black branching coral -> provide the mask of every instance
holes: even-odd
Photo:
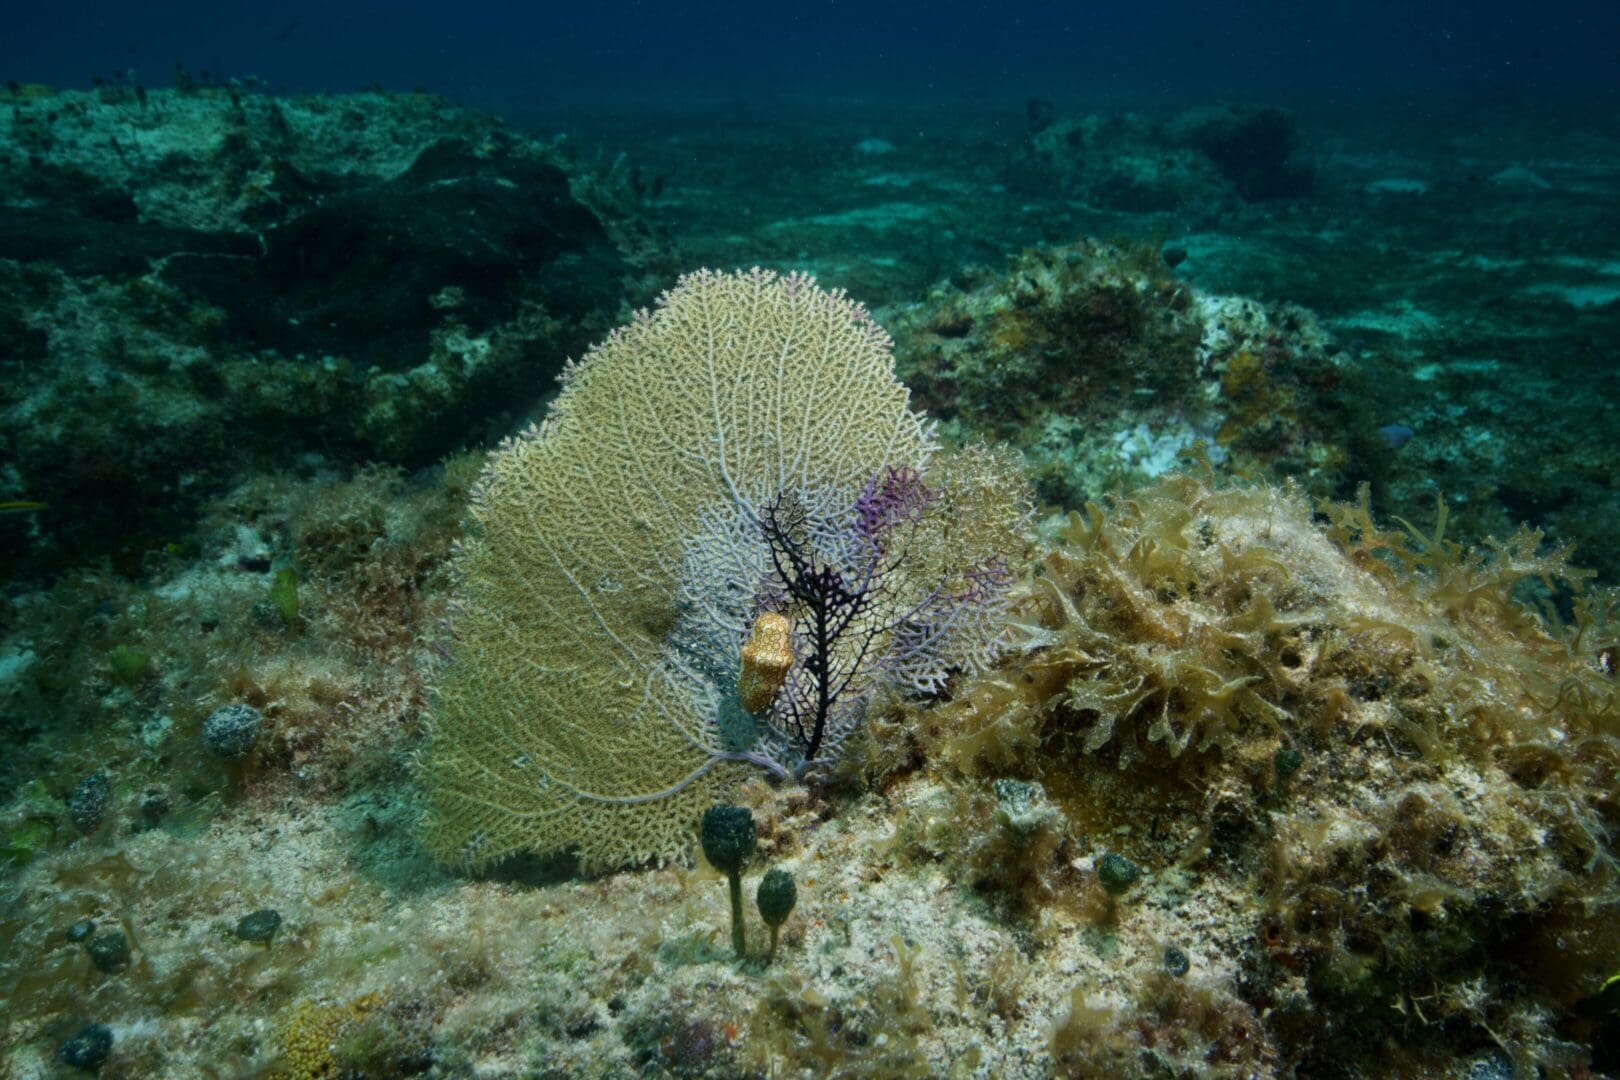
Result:
[[[766,710],[772,729],[782,744],[779,754],[802,774],[827,763],[860,722],[872,692],[882,686],[914,685],[943,670],[937,651],[950,640],[958,616],[994,607],[1011,579],[1004,560],[992,557],[965,574],[959,592],[940,585],[919,594],[905,587],[907,560],[917,545],[916,535],[937,495],[911,467],[891,467],[869,481],[844,524],[845,536],[831,544],[801,502],[790,493],[779,494],[762,512],[759,526],[770,557],[770,572],[763,581],[765,608],[756,624],[773,617],[791,627],[794,661]],[[824,553],[830,548],[843,554],[843,561]]]
[[[1014,462],[988,449],[936,455],[930,428],[894,375],[890,340],[861,307],[804,275],[695,273],[565,371],[562,390],[542,423],[494,452],[476,489],[467,538],[455,561],[460,585],[448,665],[440,672],[421,771],[430,801],[424,839],[441,859],[477,867],[516,852],[574,851],[587,871],[690,857],[694,822],[751,776],[800,776],[830,764],[879,691],[928,693],[994,656],[1006,622],[1007,571],[1025,552],[1026,496]]]
[[[819,560],[804,539],[805,515],[792,500],[778,497],[762,515],[762,532],[769,550],[781,604],[798,609],[806,647],[799,669],[800,674],[774,702],[773,721],[805,762],[816,762],[827,741],[829,720],[866,669],[871,667],[878,637],[894,629],[875,610],[884,596],[879,559],[873,555],[847,570]]]

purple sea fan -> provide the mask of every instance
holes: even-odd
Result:
[[[936,694],[944,690],[951,671],[980,669],[997,658],[1010,610],[1010,591],[1014,578],[1005,558],[997,555],[963,569],[954,588],[940,588],[931,593],[922,617],[906,620],[897,629],[887,662],[890,682],[922,694]]]
[[[859,729],[872,696],[884,688],[936,694],[953,670],[974,667],[991,657],[1006,615],[1006,597],[1012,576],[1000,555],[942,573],[929,557],[942,529],[940,494],[924,483],[918,470],[900,465],[876,474],[843,513],[835,509],[836,500],[784,491],[760,511],[755,528],[764,555],[750,608],[751,628],[737,680],[744,703],[755,715],[758,740],[750,759],[775,771],[801,776],[835,763],[848,737]],[[789,626],[789,640],[768,651],[757,643]]]
[[[855,503],[855,526],[860,535],[881,548],[892,531],[904,523],[914,524],[920,521],[935,493],[924,483],[918,470],[907,466],[890,466],[882,473],[870,479]]]

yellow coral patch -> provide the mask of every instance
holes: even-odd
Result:
[[[333,1048],[346,1029],[380,1007],[384,999],[374,991],[346,1003],[318,1002],[306,999],[295,1006],[281,1034],[282,1068],[273,1074],[275,1080],[323,1080],[337,1075],[337,1063]]]

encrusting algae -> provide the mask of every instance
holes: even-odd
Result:
[[[1620,688],[1615,684],[1613,597],[1581,592],[1584,576],[1528,529],[1480,554],[1444,540],[1444,510],[1432,533],[1382,531],[1361,502],[1319,505],[1287,487],[1222,487],[1182,475],[1068,518],[1018,603],[1019,659],[962,686],[952,702],[917,713],[907,734],[953,765],[958,819],[943,839],[921,839],[919,848],[1027,918],[1050,940],[1055,909],[1096,917],[1101,863],[1086,848],[1111,836],[1154,877],[1161,900],[1235,888],[1245,899],[1215,932],[1237,959],[1232,986],[1256,1027],[1253,1066],[1306,1068],[1345,1058],[1369,1030],[1403,1030],[1403,1045],[1387,1047],[1389,1066],[1432,1063],[1484,1043],[1524,1065],[1577,1061],[1582,1051],[1551,1036],[1543,1017],[1596,991],[1620,942],[1609,911],[1620,896],[1609,836],[1619,822]],[[1012,776],[1039,786],[1064,821],[1033,865],[992,825],[982,783]],[[1125,1064],[1141,1040],[1077,988],[1058,1056],[1078,1068]],[[1190,932],[1171,918],[1161,931],[1173,942]]]

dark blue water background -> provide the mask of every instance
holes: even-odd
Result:
[[[0,78],[70,87],[131,70],[147,85],[167,85],[178,61],[191,73],[230,78],[254,75],[286,90],[343,91],[379,84],[390,89],[422,88],[487,107],[565,100],[878,97],[916,99],[1012,95],[1165,97],[1258,96],[1296,102],[1308,100],[1523,101],[1545,97],[1600,106],[1620,98],[1620,2],[1308,2],[1031,4],[798,2],[461,4],[421,2],[237,5],[189,0],[161,5],[99,3],[15,5],[0,36]]]

